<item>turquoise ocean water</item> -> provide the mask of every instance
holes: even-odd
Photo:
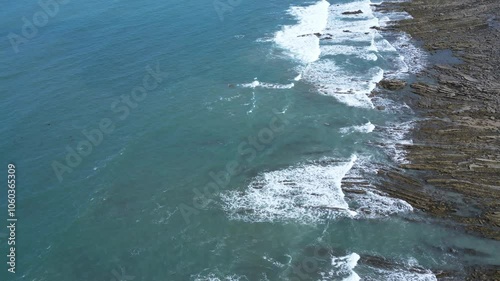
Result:
[[[473,237],[435,222],[406,203],[376,190],[377,170],[407,161],[400,145],[412,142],[407,133],[417,117],[405,103],[409,94],[368,96],[383,75],[409,79],[426,65],[425,55],[403,34],[382,34],[369,27],[388,25],[390,21],[409,17],[404,14],[381,15],[371,11],[369,1],[209,1],[87,1],[10,3],[1,7],[0,96],[2,166],[13,162],[17,168],[17,248],[16,275],[6,272],[6,230],[1,230],[1,280],[436,280],[438,270],[461,270],[471,264],[499,264],[498,243]],[[345,16],[341,13],[360,9],[363,14]],[[5,199],[1,201],[2,211],[8,208]]]

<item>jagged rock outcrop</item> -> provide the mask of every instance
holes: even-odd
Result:
[[[344,15],[351,15],[360,14],[364,13],[360,10],[356,10],[358,11],[348,11],[341,13]]]
[[[402,89],[406,86],[406,82],[402,80],[394,79],[384,79],[378,83],[378,86],[388,90],[398,90]]]

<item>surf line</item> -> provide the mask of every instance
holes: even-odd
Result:
[[[237,159],[227,162],[224,169],[218,172],[209,171],[210,182],[204,186],[202,190],[193,187],[194,198],[193,196],[191,205],[184,203],[179,204],[178,209],[187,225],[191,222],[190,216],[201,214],[199,211],[206,210],[215,199],[222,189],[228,186],[233,176],[241,172],[245,164],[251,163],[257,158],[263,155],[266,150],[270,148],[273,141],[279,136],[285,133],[286,126],[291,122],[286,115],[276,109],[272,110],[273,115],[266,127],[260,129],[256,135],[249,136],[237,146]]]

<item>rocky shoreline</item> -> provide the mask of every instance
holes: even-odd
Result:
[[[408,86],[400,85],[394,80],[378,86],[395,91],[410,91],[416,95],[411,102],[411,107],[424,119],[418,122],[412,133],[413,144],[405,146],[409,163],[392,170],[380,171],[384,179],[379,187],[392,196],[403,199],[415,207],[433,216],[463,227],[466,231],[489,239],[500,240],[500,47],[500,2],[496,0],[412,0],[411,2],[385,3],[376,7],[378,11],[407,11],[414,19],[400,21],[387,28],[405,32],[423,44],[423,48],[433,56],[443,56],[438,61],[429,63],[427,70]],[[500,280],[500,270],[493,268],[470,268],[467,280]],[[440,51],[451,50],[453,57],[458,63],[450,63]]]

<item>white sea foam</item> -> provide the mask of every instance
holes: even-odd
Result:
[[[303,223],[313,223],[341,216],[353,216],[357,213],[350,210],[341,188],[341,181],[344,176],[352,167],[358,157],[353,155],[349,161],[342,163],[337,162],[324,164],[319,163],[307,164],[281,170],[263,173],[251,182],[244,192],[232,191],[222,194],[223,208],[231,218],[247,221],[271,221],[282,220],[287,221],[291,220]]]
[[[252,103],[251,107],[247,112],[247,114],[251,114],[256,107],[256,99],[255,92],[252,92],[252,97],[251,101]]]
[[[365,193],[344,191],[346,194],[345,198],[351,208],[357,212],[356,219],[373,219],[393,215],[413,212],[413,207],[404,200],[393,198],[382,192],[376,189],[376,187],[370,183],[370,179],[376,176],[379,168],[374,164],[370,157],[360,156],[354,165],[345,176],[344,183],[349,181],[348,189],[354,189]]]
[[[269,262],[275,266],[281,268],[285,267],[285,264],[279,262],[272,258],[265,256],[263,256],[263,259]]]
[[[352,194],[353,201],[353,205],[357,205],[356,211],[359,218],[375,218],[384,217],[397,214],[408,213],[413,211],[413,207],[405,201],[400,199],[392,198],[388,196],[382,194],[374,189],[369,190],[365,189],[366,193],[364,194]]]
[[[321,51],[319,45],[319,38],[313,35],[312,34],[315,33],[322,32],[326,25],[328,17],[328,8],[330,5],[327,1],[321,0],[315,4],[305,7],[298,7],[294,6],[290,8],[288,12],[296,18],[298,22],[294,25],[285,26],[275,34],[274,40],[277,45],[286,50],[289,55],[298,60],[304,63],[313,62],[319,58]],[[310,36],[303,36],[301,35],[311,34]]]
[[[374,15],[370,6],[370,0],[361,0],[363,1],[358,1],[331,6],[330,11],[330,15],[326,32],[332,33],[334,42],[339,42],[348,43],[344,41],[352,42],[355,41],[368,42],[370,43],[377,31],[371,28],[371,27],[380,25],[378,20]],[[345,15],[343,12],[356,11],[361,10],[362,14]]]
[[[349,161],[343,162],[326,158],[311,164],[304,164],[299,166],[276,171],[267,172],[258,176],[250,183],[245,191],[229,191],[221,195],[222,207],[231,219],[255,222],[282,221],[294,221],[302,223],[314,223],[341,217],[349,217],[357,219],[371,219],[412,212],[414,208],[403,200],[391,197],[379,191],[372,185],[367,185],[367,179],[376,174],[377,170],[367,157],[352,156]],[[349,187],[364,191],[363,193],[357,192],[349,192],[346,196],[341,188],[343,177],[348,177]]]
[[[356,70],[348,70],[351,57],[373,62],[378,60],[376,38],[378,32],[370,27],[379,25],[378,19],[373,15],[369,0],[354,2],[329,6],[322,1],[314,5],[304,8],[291,7],[293,13],[298,19],[298,24],[286,27],[276,34],[275,41],[278,45],[286,50],[294,58],[298,57],[307,64],[302,70],[302,76],[306,81],[315,85],[320,93],[331,96],[350,106],[372,108],[374,107],[368,95],[376,87],[376,83],[382,79],[384,72],[380,67],[374,66]],[[316,36],[296,37],[305,34],[311,34],[316,32],[321,33],[322,42],[320,46],[320,39]],[[343,12],[361,10],[363,14],[351,15],[344,15]],[[282,43],[284,37],[290,39],[287,44]],[[313,27],[308,29],[304,26]],[[306,40],[309,45],[304,44]],[[289,42],[296,42],[290,45]],[[305,24],[314,22],[315,24]]]
[[[221,277],[214,273],[210,273],[204,276],[200,274],[199,274],[193,278],[195,278],[194,281],[246,281],[249,279],[245,276],[240,276],[235,274],[233,275],[223,276]]]
[[[431,272],[427,273],[415,273],[407,271],[386,271],[380,273],[381,280],[390,281],[437,281],[437,277]]]
[[[373,52],[373,48],[376,48],[376,46],[372,47],[360,46],[356,46],[334,45],[325,45],[321,47],[323,56],[333,56],[338,55],[353,56],[370,61],[374,61],[378,60],[378,56]]]
[[[338,100],[350,106],[373,108],[373,104],[368,96],[375,87],[378,82],[383,79],[384,73],[383,69],[377,66],[372,66],[368,63],[360,69],[354,70],[351,65],[352,58],[356,58],[368,61],[378,61],[378,50],[376,41],[382,39],[378,32],[370,27],[379,26],[379,21],[374,15],[370,6],[370,1],[364,0],[330,6],[330,14],[325,32],[331,35],[332,40],[325,40],[325,44],[321,45],[322,55],[324,63],[315,66],[320,66],[314,71],[317,78],[310,80],[317,85],[320,93],[332,96]],[[357,11],[362,10],[362,14],[343,14],[344,12]],[[327,58],[332,56],[338,59],[335,61]],[[354,63],[360,65],[360,63]]]
[[[370,122],[368,122],[363,125],[354,126],[346,127],[341,128],[340,131],[342,134],[346,134],[355,132],[368,133],[373,132],[374,128],[375,130],[375,125],[374,125]]]
[[[333,60],[324,59],[310,64],[304,69],[303,76],[306,80],[316,85],[321,94],[332,96],[344,103],[350,106],[373,108],[373,104],[368,96],[375,87],[378,82],[383,78],[384,71],[378,67],[371,68],[366,71],[348,71],[341,67],[337,66]]]
[[[404,281],[436,281],[437,279],[435,275],[429,270],[424,269],[416,263],[415,265],[401,264],[397,264],[394,269],[384,269],[363,265],[362,264],[364,274],[363,279],[364,280]],[[358,281],[362,280],[361,276],[356,273],[355,270],[361,257],[356,253],[352,253],[345,256],[338,257],[332,256],[331,264],[332,268],[327,271],[329,272],[322,272],[320,281],[340,280],[347,281]],[[411,266],[415,270],[410,270]]]
[[[404,145],[410,145],[414,142],[409,138],[408,134],[415,124],[415,121],[409,121],[407,122],[403,122],[397,123],[391,122],[386,124],[386,126],[381,126],[381,131],[385,137],[385,142],[381,145],[392,159],[394,162],[404,164],[409,163],[406,157],[407,152],[401,147]]]
[[[401,54],[401,59],[407,67],[407,72],[416,74],[424,70],[427,63],[427,56],[423,50],[417,47],[411,43],[412,38],[408,34],[400,33],[397,40],[393,44],[394,48]]]
[[[378,51],[381,52],[392,52],[397,53],[397,52],[396,48],[385,39],[379,39],[381,40],[377,40],[375,44]]]
[[[419,265],[417,260],[413,258],[408,259],[410,260],[404,262],[394,269],[388,270],[389,269],[372,268],[377,276],[377,280],[398,281],[437,281],[437,277],[429,270],[423,268]],[[408,269],[413,267],[413,270]]]
[[[418,53],[419,49],[410,44],[410,37],[401,35],[394,46],[376,30],[370,27],[387,24],[391,21],[407,17],[409,15],[399,14],[379,20],[372,11],[369,0],[363,0],[354,2],[330,6],[325,0],[306,7],[291,7],[288,12],[298,20],[295,25],[285,26],[275,34],[274,41],[276,45],[285,50],[287,55],[300,61],[299,74],[292,80],[297,81],[302,80],[315,86],[319,93],[334,97],[341,102],[354,107],[374,108],[374,104],[368,96],[384,76],[384,70],[380,67],[379,58],[393,61],[396,69],[387,75],[417,71],[421,61],[415,65],[401,54],[406,50],[409,54]],[[373,218],[408,212],[414,209],[405,201],[392,198],[378,191],[373,186],[359,185],[366,193],[350,193],[345,197],[341,187],[342,177],[353,167],[355,159],[342,164],[337,163],[327,165],[309,164],[261,174],[251,182],[245,191],[231,191],[221,195],[223,208],[231,218],[249,221],[259,221],[292,220],[305,223],[322,221],[340,216],[349,216],[355,218]],[[409,128],[404,123],[400,128],[391,125],[382,127],[388,140],[384,146],[395,161],[405,162],[405,155],[399,144],[409,143],[405,138]],[[255,88],[283,89],[292,88],[294,84],[283,84],[263,83],[256,79],[252,82],[238,85],[242,87]],[[340,132],[344,134],[359,132],[364,133],[374,132],[375,126],[369,122],[363,125],[341,128]],[[346,15],[342,12],[362,10],[362,14]],[[314,33],[321,33],[322,42]],[[350,210],[348,206],[355,209],[357,213]]]
[[[392,269],[383,269],[370,266],[364,266],[363,271],[368,276],[363,276],[363,280],[403,281],[437,281],[436,276],[429,270],[422,268],[414,258],[414,263],[409,265],[406,261],[404,264],[398,264]],[[338,277],[334,279],[336,280],[340,277],[343,277],[343,281],[358,281],[362,278],[353,270],[358,264],[360,257],[357,253],[351,253],[353,254],[338,258],[334,257],[332,260],[332,264],[335,269],[330,272],[328,277]],[[346,278],[341,275],[347,273],[351,274]],[[323,278],[322,281],[332,280],[333,278],[327,279]]]
[[[423,53],[417,48],[411,44],[410,39],[407,35],[401,34],[393,45],[382,36],[379,31],[373,28],[387,25],[398,20],[412,18],[409,14],[401,12],[382,14],[373,12],[370,0],[361,0],[342,4],[329,5],[326,1],[320,1],[312,5],[304,7],[291,7],[288,12],[298,20],[297,24],[285,26],[275,34],[274,41],[280,48],[284,49],[289,56],[302,62],[301,74],[295,78],[296,82],[302,78],[306,81],[315,85],[319,93],[334,97],[341,102],[354,107],[375,108],[368,96],[385,74],[389,76],[400,76],[405,73],[415,73],[421,71],[425,62]],[[393,63],[396,69],[387,73],[375,64],[369,62],[377,62],[381,56]],[[346,12],[359,10],[363,13],[356,14],[343,14]],[[368,63],[358,63],[352,59],[364,60]],[[321,33],[320,39],[313,33]]]
[[[257,88],[278,89],[289,89],[294,87],[294,83],[285,84],[269,83],[261,82],[257,80],[252,81],[254,82],[249,83],[239,84],[238,86],[246,88]]]
[[[356,266],[360,258],[359,254],[353,253],[349,255],[348,255],[345,260],[344,269],[350,271],[350,275],[348,277],[344,278],[344,281],[358,281],[361,279],[357,273],[352,270],[356,267]]]
[[[386,12],[382,13],[376,13],[376,14],[379,18],[379,22],[381,27],[387,27],[392,25],[396,22],[401,20],[412,19],[414,18],[411,15],[406,12],[399,12],[393,11],[389,13]]]
[[[352,253],[346,256],[338,257],[332,257],[331,264],[333,268],[328,272],[320,274],[322,275],[321,281],[340,280],[337,278],[342,278],[343,281],[357,281],[361,280],[360,276],[353,270],[356,267],[360,257],[357,253]]]
[[[390,77],[404,78],[405,73],[417,73],[423,70],[427,62],[427,57],[423,50],[417,47],[411,42],[412,38],[408,34],[401,32],[390,32],[391,36],[397,38],[391,43],[384,39],[376,43],[380,51],[387,51],[396,53],[396,59],[393,63],[398,67],[397,71],[388,75]],[[391,26],[396,22],[401,20],[412,19],[412,16],[405,12],[396,12],[377,12],[373,13],[379,18],[379,23],[381,27],[386,27]],[[394,0],[390,2],[402,2]]]

